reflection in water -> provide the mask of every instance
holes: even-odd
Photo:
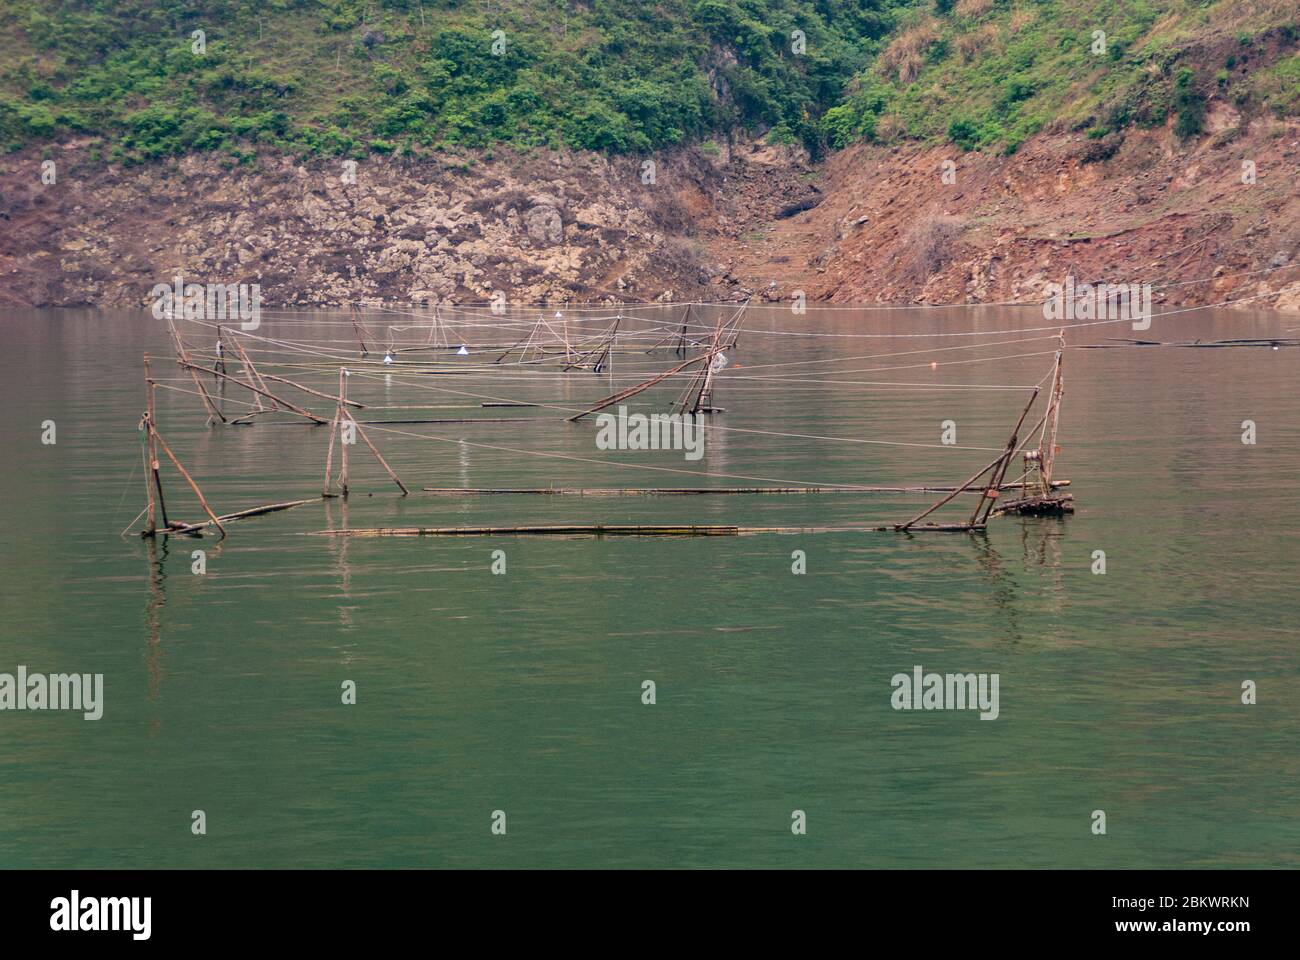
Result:
[[[161,610],[166,602],[164,561],[167,557],[169,537],[150,537],[145,539],[149,564],[149,596],[145,612],[147,632],[145,657],[148,681],[148,698],[152,703],[158,700],[162,677],[161,654]],[[155,732],[159,721],[156,714],[151,723],[151,730]]]
[[[348,554],[351,536],[328,536],[329,548],[334,557],[334,565],[338,575],[340,596],[345,600],[350,599],[350,591],[352,572],[348,559]],[[340,497],[327,497],[324,502],[326,517],[326,530],[346,530],[349,526],[348,499]],[[350,605],[341,602],[337,608],[340,623],[347,628],[352,626]],[[334,513],[336,503],[340,517],[336,525]]]
[[[978,531],[968,535],[975,548],[977,561],[983,570],[990,585],[987,600],[1005,619],[1006,639],[1022,640],[1019,623],[1020,615],[1016,604],[1017,594],[1015,579],[1004,569],[1003,558],[990,541],[986,531]]]
[[[1051,600],[1049,611],[1059,614],[1064,611],[1067,591],[1066,584],[1066,574],[1059,542],[1065,535],[1065,524],[1069,522],[1066,518],[1025,518],[1021,526],[1021,540],[1024,560],[1027,568],[1035,564],[1043,570],[1048,578],[1049,588],[1042,593]]]

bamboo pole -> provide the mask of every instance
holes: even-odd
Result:
[[[992,507],[994,501],[999,495],[1000,484],[1011,458],[1012,453],[1008,452],[1001,457],[990,473],[989,481],[981,491],[980,499],[977,504],[968,523],[971,527],[987,525],[988,514]],[[983,509],[983,517],[979,516]]]
[[[348,495],[348,444],[345,437],[342,433],[342,420],[344,416],[344,409],[342,405],[342,400],[346,395],[346,379],[347,372],[345,368],[340,368],[339,377],[339,388],[338,395],[340,399],[337,409],[337,414],[340,424],[340,448],[341,458],[340,495],[345,501]]]
[[[1040,462],[1039,466],[1042,492],[1046,495],[1050,493],[1052,486],[1052,477],[1058,432],[1060,407],[1064,392],[1063,383],[1064,330],[1061,330],[1061,349],[1057,352],[1056,367],[1050,409],[1050,423],[1044,423],[1044,433],[1045,443],[1040,439]]]
[[[324,483],[322,492],[322,496],[326,497],[333,496],[330,492],[332,465],[335,439],[338,433],[339,419],[336,409],[336,414],[331,424],[325,469]]]
[[[152,428],[155,409],[155,390],[150,375],[150,359],[147,351],[144,355],[144,369],[146,389],[146,411],[140,425],[146,432],[144,448],[145,466],[145,482],[148,501],[148,512],[146,535],[153,536],[157,527],[156,506],[154,496],[154,484],[157,478],[157,467]]]
[[[804,487],[655,487],[603,488],[567,488],[559,487],[505,488],[423,487],[422,491],[437,495],[452,496],[536,495],[594,497],[723,495],[890,494],[917,493],[975,493],[979,490],[945,485],[907,486],[878,486],[827,485]],[[1002,483],[1002,490],[1025,490],[1033,485],[1025,482]],[[1071,480],[1053,481],[1053,489],[1070,486]]]
[[[339,398],[303,385],[290,379],[274,375],[259,373],[259,378],[287,384],[309,394],[320,398],[337,402]],[[363,409],[367,406],[360,402],[347,399],[343,401],[347,406],[359,409]]]
[[[482,536],[505,535],[580,536],[734,536],[741,532],[742,528],[726,525],[557,525],[553,526],[471,527],[442,527],[355,528],[320,532],[324,535],[367,536]]]
[[[228,374],[221,374],[214,371],[214,375],[231,381],[240,386],[267,397],[278,403],[290,411],[313,421],[318,424],[324,424],[328,422],[315,414],[265,390],[262,390],[248,382],[239,379]],[[183,360],[182,365],[192,370],[199,369],[193,364]]]
[[[349,412],[345,414],[353,424],[356,430],[375,457],[404,495],[408,495],[409,491],[391,468],[356,420]]]
[[[514,349],[527,341],[531,341],[533,335],[531,329],[529,335],[521,339],[510,346],[499,356],[492,362],[499,365]]]
[[[214,524],[224,537],[226,533],[220,521],[205,499],[199,487],[174,454],[162,436],[155,429],[154,433],[158,442],[171,461],[187,482]]]
[[[146,382],[149,393],[147,420],[147,428],[149,432],[149,464],[156,493],[160,516],[164,527],[170,526],[170,521],[167,514],[157,455],[156,404],[155,399],[156,389],[152,378],[147,378]],[[148,365],[145,372],[148,373]]]
[[[997,458],[979,470],[960,486],[919,514],[904,523],[895,525],[893,529],[900,531],[904,531],[949,502],[972,485],[977,480],[1002,460],[1003,456],[1001,453]]]
[[[1019,441],[1019,432],[1041,389],[1035,387],[1013,430],[1000,463],[994,470],[982,496],[973,513],[970,521],[973,526],[982,509],[984,514],[979,524],[986,524],[995,499],[1010,462],[1016,452]]]
[[[265,505],[221,516],[217,519],[224,523],[257,516],[288,509],[308,503],[318,502],[323,498],[311,498],[301,500]],[[170,528],[163,532],[179,535],[192,533],[212,525],[212,520],[199,523]]]
[[[226,418],[215,405],[197,373],[203,369],[190,362],[189,355],[177,330],[172,316],[168,315],[167,320],[177,353],[179,363],[188,370],[209,414],[208,424],[215,419],[225,424]],[[218,375],[214,369],[214,375]]]
[[[259,373],[240,342],[236,340],[234,341],[236,352],[240,357],[250,383],[255,383],[265,391],[266,387]],[[256,410],[261,413],[265,408],[260,394],[255,394]],[[273,409],[277,408],[273,400]]]
[[[594,406],[565,419],[570,422],[576,421],[590,414],[627,399],[701,361],[711,361],[714,351],[710,351],[691,358],[641,383],[625,389],[603,399]]]
[[[141,452],[144,469],[143,474],[146,488],[147,502],[146,510],[147,514],[146,526],[141,535],[148,536],[153,536],[157,528],[156,515],[156,507],[150,466],[148,444],[148,427],[147,414],[142,417],[138,428],[141,432]]]
[[[225,372],[223,332],[222,325],[218,323],[217,328],[216,353],[216,359],[214,365],[214,370],[218,369],[222,372]]]
[[[362,356],[366,356],[369,352],[362,337],[357,317],[357,310],[355,304],[349,304],[351,322],[360,347]]]

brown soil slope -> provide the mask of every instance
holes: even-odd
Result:
[[[782,295],[803,288],[811,298],[844,302],[997,302],[1041,299],[1044,283],[1062,280],[1067,272],[1087,281],[1154,283],[1160,304],[1205,304],[1273,292],[1300,285],[1300,187],[1300,125],[1261,121],[1241,129],[1230,109],[1220,108],[1210,116],[1211,133],[1195,144],[1180,146],[1168,131],[1133,131],[1098,142],[1076,135],[1037,138],[1011,157],[959,153],[952,148],[858,146],[832,156],[818,181],[824,202],[751,235],[720,240],[716,249],[733,274],[757,286],[776,280]],[[1258,304],[1300,310],[1300,295],[1292,291]],[[1244,160],[1255,163],[1255,183],[1243,183]],[[944,161],[956,164],[945,183]]]

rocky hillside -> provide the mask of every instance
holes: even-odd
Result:
[[[1160,303],[1204,303],[1283,292],[1260,303],[1295,306],[1300,92],[1300,32],[1293,3],[1256,0],[863,0],[835,5],[806,0],[518,0],[490,4],[469,0],[325,0],[150,2],[139,0],[0,1],[0,304],[139,305],[154,285],[182,273],[198,282],[259,282],[266,303],[481,301],[502,290],[511,301],[738,299],[751,295],[857,301],[954,302],[1032,299],[1068,271],[1100,281],[1161,283]]]
[[[856,145],[815,164],[799,149],[743,141],[708,152],[684,149],[664,156],[650,184],[637,160],[583,152],[540,152],[458,164],[379,158],[356,166],[354,183],[345,183],[342,166],[273,155],[234,170],[209,154],[123,169],[86,160],[84,146],[69,145],[56,153],[57,183],[41,183],[42,156],[29,151],[0,160],[0,302],[12,305],[139,305],[153,286],[181,273],[199,282],[260,282],[266,303],[339,304],[361,300],[482,302],[501,290],[512,301],[788,298],[801,289],[809,298],[848,302],[997,302],[1034,299],[1067,272],[1101,281],[1169,284],[1156,293],[1162,305],[1201,304],[1272,294],[1254,304],[1300,310],[1300,194],[1293,176],[1300,162],[1300,123],[1260,120],[1243,126],[1229,108],[1214,108],[1206,136],[1188,145],[1169,129],[1132,131],[1104,159],[1084,134],[1039,135],[1010,157],[921,145]],[[1241,182],[1246,161],[1257,171],[1253,183]]]
[[[181,272],[197,282],[260,282],[265,302],[276,304],[339,304],[357,300],[481,302],[502,289],[512,301],[722,297],[748,294],[710,255],[710,242],[768,218],[790,196],[813,195],[799,151],[746,144],[709,151],[679,151],[661,156],[651,183],[641,161],[587,152],[500,152],[492,159],[457,163],[377,157],[354,166],[270,155],[238,168],[210,154],[124,168],[95,163],[84,145],[70,144],[53,153],[55,183],[42,183],[42,157],[31,151],[0,159],[0,302],[33,305],[136,305],[145,301],[152,286]]]

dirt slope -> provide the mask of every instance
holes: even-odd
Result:
[[[1300,125],[1259,121],[1242,130],[1230,110],[1222,107],[1210,116],[1212,133],[1194,145],[1181,147],[1167,130],[1135,131],[1099,142],[1079,136],[1037,138],[1011,157],[959,153],[950,148],[858,146],[832,156],[817,182],[825,199],[813,209],[773,222],[757,233],[720,239],[714,248],[733,274],[756,286],[775,280],[783,296],[802,288],[813,298],[843,302],[992,302],[1039,299],[1044,284],[1072,272],[1083,281],[1176,283],[1156,294],[1163,304],[1204,304],[1273,291],[1300,284],[1300,185]],[[1294,292],[1264,303],[1297,310],[1300,299]],[[1243,160],[1255,163],[1256,182],[1242,183]],[[945,160],[956,164],[948,181],[943,176]]]

